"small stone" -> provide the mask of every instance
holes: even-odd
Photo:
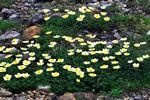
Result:
[[[19,35],[21,34],[16,31],[6,31],[4,34],[0,35],[0,40],[4,40],[12,38],[15,38],[21,36]]]
[[[58,100],[76,100],[76,99],[73,95],[72,93],[65,93],[64,95],[59,97]]]
[[[0,97],[7,97],[12,96],[12,93],[11,92],[4,89],[0,87]]]
[[[36,26],[32,26],[28,28],[24,31],[23,36],[24,37],[30,40],[34,38],[32,37],[40,32],[40,27]]]
[[[121,37],[119,33],[115,33],[114,36],[114,37],[118,39],[118,40],[122,38]]]
[[[36,14],[32,16],[31,23],[32,25],[37,24],[44,22],[44,19],[42,14]]]
[[[31,7],[33,6],[29,3],[25,3],[24,6],[27,7]]]
[[[90,92],[75,92],[77,93],[73,93],[74,97],[78,98],[82,100],[96,100],[97,96]]]
[[[150,35],[150,29],[147,33],[147,35]]]
[[[16,14],[11,14],[13,15],[9,16],[9,20],[13,20],[18,18],[18,15]]]
[[[19,97],[17,98],[15,99],[17,100],[27,100],[25,98]]]
[[[28,11],[30,9],[28,7],[24,7],[23,10]]]
[[[17,13],[16,12],[14,9],[10,9],[4,8],[2,10],[2,14],[4,18],[7,18],[13,14]]]

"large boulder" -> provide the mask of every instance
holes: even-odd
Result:
[[[40,27],[36,26],[32,26],[28,28],[24,31],[23,36],[24,37],[30,40],[33,39],[33,36],[38,34],[40,31],[41,30]]]

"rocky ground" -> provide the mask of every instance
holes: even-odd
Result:
[[[61,9],[65,7],[69,9],[77,9],[83,5],[79,4],[76,4],[71,2],[67,2],[70,0],[63,0],[59,3],[58,3],[54,0],[52,2],[48,3],[44,3],[38,2],[35,0],[13,0],[13,3],[11,7],[0,7],[0,20],[5,20],[8,22],[12,22],[19,23],[20,27],[16,30],[16,29],[9,30],[4,33],[0,31],[0,40],[4,40],[12,38],[20,37],[24,36],[29,39],[30,38],[34,35],[36,35],[33,33],[38,33],[38,25],[44,22],[44,17],[49,15],[53,17],[60,17],[64,14],[62,13],[53,13],[53,12],[46,14],[43,11],[43,9],[49,9],[51,10],[57,7]],[[2,88],[0,88],[0,100],[150,100],[150,89],[145,89],[140,92],[136,93],[123,93],[124,97],[122,98],[115,98],[102,95],[96,95],[92,93],[86,93],[82,92],[74,93],[65,93],[64,95],[60,96],[52,93],[46,89],[41,88],[35,89],[37,90],[22,92],[17,94],[13,94],[13,93]],[[90,1],[83,4],[84,5],[90,6],[98,8],[102,5],[106,7],[111,6],[113,5],[114,1],[117,2],[116,4],[118,5],[119,9],[121,9],[122,13],[129,13],[142,14],[150,17],[150,12],[148,11],[146,12],[141,9],[137,8],[132,8],[128,7],[125,3],[118,0],[111,1],[113,0],[111,0],[99,2],[96,0],[88,0]],[[111,38],[109,37],[118,38],[118,39],[122,36],[116,31],[118,30],[112,30],[113,35],[105,34],[101,38]],[[4,54],[0,54],[0,58],[4,57],[6,55]],[[88,30],[83,30],[83,32],[88,32]],[[150,31],[146,33],[150,36]],[[29,32],[32,30],[33,34]],[[140,36],[138,33],[136,36]],[[3,45],[3,43],[0,44],[1,45]]]

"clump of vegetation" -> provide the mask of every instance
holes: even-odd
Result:
[[[4,7],[10,7],[12,2],[11,0],[0,0],[0,9]]]
[[[12,23],[1,20],[0,23],[0,29],[3,33],[4,32],[9,29],[11,28],[15,28],[19,26],[18,25],[17,23]]]
[[[3,85],[1,86],[9,88],[12,92],[18,92],[29,89],[33,89],[40,85],[49,85],[52,92],[61,94],[65,92],[89,91],[97,93],[109,93],[114,96],[119,96],[123,91],[128,90],[134,89],[140,86],[142,87],[149,85],[150,79],[150,73],[149,75],[150,65],[150,51],[144,49],[150,46],[149,37],[145,37],[139,41],[124,37],[119,40],[111,40],[103,41],[98,39],[97,34],[92,33],[79,35],[80,30],[83,29],[102,31],[106,31],[110,29],[110,25],[119,21],[123,23],[128,24],[126,21],[132,21],[125,18],[123,19],[119,18],[108,17],[106,12],[103,12],[95,14],[83,12],[86,11],[90,12],[92,8],[81,7],[80,10],[82,13],[77,13],[73,11],[66,11],[66,14],[61,17],[63,18],[55,18],[47,17],[43,18],[48,22],[41,26],[43,28],[43,32],[39,35],[35,35],[33,40],[27,40],[20,42],[23,44],[19,51],[17,51],[12,54],[8,53],[11,51],[16,49],[19,39],[13,39],[10,46],[1,46],[0,51],[7,54],[4,59],[1,59],[0,68],[0,83]],[[45,13],[49,12],[49,9],[44,9]],[[54,11],[59,11],[59,9],[54,9]],[[26,59],[25,55],[28,56]]]

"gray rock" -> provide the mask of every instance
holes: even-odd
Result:
[[[98,2],[98,0],[92,0],[92,2]]]
[[[34,15],[33,15],[31,20],[31,24],[35,24],[42,23],[44,20],[44,18],[42,14],[36,14]]]
[[[6,31],[4,34],[0,35],[0,40],[10,39],[11,38],[15,38],[21,36],[19,35],[21,34],[16,31]]]
[[[38,0],[29,0],[27,1],[33,3],[37,1]]]
[[[100,6],[100,4],[98,3],[88,3],[87,6],[90,7],[99,8]]]
[[[27,100],[25,98],[19,97],[17,98],[15,99],[17,100]]]
[[[4,8],[2,10],[2,14],[4,18],[7,18],[13,14],[17,13],[16,12],[14,9],[10,9]]]
[[[122,38],[121,37],[119,33],[115,33],[114,36],[114,37],[118,39],[118,40]]]
[[[9,16],[9,20],[13,20],[18,18],[19,16],[16,14],[11,14],[13,15]]]
[[[0,87],[0,97],[7,97],[12,96],[12,93],[11,92],[4,89]]]
[[[33,6],[29,3],[25,3],[24,6],[27,7],[31,7]]]
[[[147,33],[147,35],[150,35],[150,29]]]
[[[3,17],[0,17],[0,20],[3,20]]]

